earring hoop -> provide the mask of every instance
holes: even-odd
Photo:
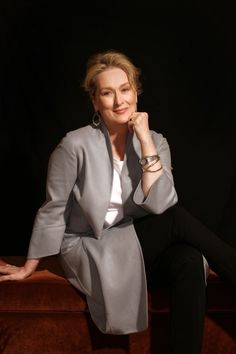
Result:
[[[98,111],[97,111],[93,114],[92,121],[93,125],[97,126],[96,127],[100,125],[101,121],[101,119],[100,115]]]

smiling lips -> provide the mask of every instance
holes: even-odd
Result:
[[[129,108],[124,108],[122,109],[115,110],[113,111],[117,114],[124,114],[128,109]]]

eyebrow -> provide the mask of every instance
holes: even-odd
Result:
[[[121,88],[127,85],[131,86],[129,82],[128,81],[124,83],[119,86],[119,88]],[[110,89],[111,90],[114,88],[110,87],[104,87],[100,88],[100,92],[102,90]]]

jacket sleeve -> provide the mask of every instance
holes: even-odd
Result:
[[[147,197],[145,199],[142,188],[141,181],[139,183],[135,191],[134,196],[134,202],[138,205],[142,207],[148,212],[156,214],[160,214],[170,207],[177,203],[178,199],[174,184],[173,176],[172,174],[171,157],[169,145],[165,137],[161,134],[159,134],[153,131],[152,133],[154,142],[157,148],[158,153],[163,167],[163,172],[157,180],[153,184],[151,187]]]
[[[69,197],[75,183],[77,176],[77,159],[72,139],[71,140],[68,133],[57,146],[49,158],[46,185],[46,199],[43,205],[39,209],[35,217],[32,233],[29,245],[27,258],[39,258],[59,253],[61,244],[65,229],[66,224],[65,215]]]

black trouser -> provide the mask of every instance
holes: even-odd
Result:
[[[135,228],[142,247],[146,267],[148,283],[151,287],[165,284],[170,289],[171,299],[171,316],[170,349],[171,354],[200,354],[201,352],[204,323],[205,309],[205,281],[202,254],[205,256],[209,263],[211,268],[226,280],[236,283],[236,250],[228,245],[202,224],[182,207],[176,205],[160,215],[151,215],[134,221]]]

